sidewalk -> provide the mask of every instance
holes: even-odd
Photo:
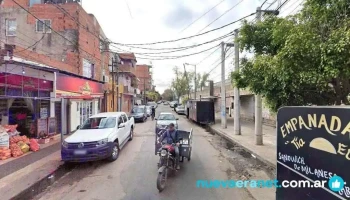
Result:
[[[255,144],[255,126],[254,122],[247,121],[241,120],[241,135],[234,135],[233,118],[231,117],[227,117],[227,129],[223,129],[221,126],[221,119],[216,117],[216,123],[210,127],[213,131],[240,146],[255,156],[260,160],[271,167],[276,168],[277,162],[277,151],[276,140],[277,142],[276,128],[264,125],[263,126],[263,145],[259,146]]]
[[[60,136],[58,135],[54,140],[49,143],[44,145],[40,145],[41,149],[37,152],[30,152],[20,157],[16,158],[11,158],[0,162],[0,189],[1,199],[14,199],[20,194],[26,191],[33,186],[42,180],[54,173],[62,164],[60,154]]]

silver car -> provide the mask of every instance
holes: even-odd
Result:
[[[185,107],[182,105],[178,105],[175,109],[176,113],[179,114],[185,114]]]
[[[171,123],[173,123],[175,125],[175,129],[178,129],[178,124],[177,122],[178,118],[176,118],[174,114],[170,113],[162,112],[162,114],[161,112],[157,118],[155,118],[156,122],[156,133],[158,129],[164,129]]]
[[[150,117],[152,114],[152,110],[151,106],[146,106],[147,117]]]

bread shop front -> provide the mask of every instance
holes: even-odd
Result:
[[[61,119],[66,120],[67,128],[67,132],[70,133],[72,132],[87,119],[91,116],[100,112],[101,110],[101,105],[104,97],[103,90],[103,83],[80,77],[71,76],[61,73],[57,75],[56,82],[56,94],[57,98],[62,98],[67,99],[67,106],[62,106],[68,110],[62,112],[67,112],[67,119]]]

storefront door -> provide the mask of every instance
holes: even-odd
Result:
[[[80,125],[82,125],[89,117],[93,115],[93,102],[91,101],[84,101],[80,102]]]

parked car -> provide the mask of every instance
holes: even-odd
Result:
[[[179,104],[175,109],[175,112],[178,114],[185,114],[185,107],[183,105]]]
[[[146,109],[147,117],[150,117],[152,114],[152,110],[151,106],[146,106]]]
[[[169,103],[170,102],[166,101],[162,104],[165,105],[169,105]]]
[[[149,102],[148,101],[147,106],[154,106],[156,109],[158,107],[157,103],[153,102]]]
[[[118,158],[120,149],[125,145],[127,141],[131,141],[133,138],[133,131],[135,126],[133,117],[128,117],[126,113],[122,112],[105,112],[94,115],[87,119],[82,125],[77,127],[77,131],[70,136],[63,140],[62,144],[61,153],[62,160],[66,162],[83,162],[107,159],[110,161],[114,161]]]
[[[157,102],[157,104],[161,104],[163,101],[162,102],[161,100]]]
[[[134,118],[135,122],[145,122],[147,119],[147,111],[146,106],[142,105],[141,106],[137,106],[132,109],[131,112],[130,116],[132,116]]]
[[[171,103],[169,104],[171,108],[174,108],[175,106],[178,102],[176,101],[171,101],[173,102],[169,102]]]
[[[172,123],[174,124],[176,129],[178,129],[178,124],[177,122],[178,118],[176,118],[174,114],[166,112],[162,112],[157,116],[159,117],[155,118],[156,122],[156,132],[158,132],[158,129],[163,129],[167,127],[170,123]]]

